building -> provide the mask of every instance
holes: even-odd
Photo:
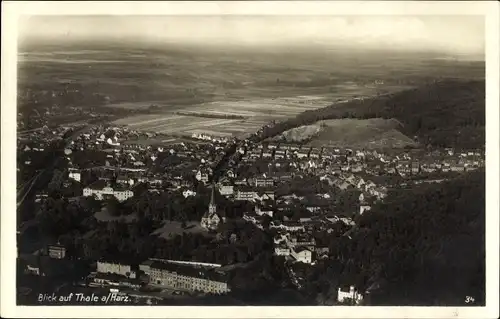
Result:
[[[195,176],[196,180],[200,181],[204,183],[207,183],[209,179],[210,175],[209,175],[208,171],[204,170],[198,170]]]
[[[129,176],[123,175],[121,175],[116,178],[116,183],[124,185],[133,185],[135,183],[134,179],[127,177]]]
[[[48,254],[50,258],[60,259],[64,259],[66,255],[66,249],[64,246],[58,245],[49,245],[48,248]]]
[[[236,192],[235,196],[235,200],[244,201],[254,201],[255,199],[256,193],[254,190],[238,189]]]
[[[131,197],[134,195],[133,191],[125,187],[121,187],[113,188],[109,186],[101,187],[94,185],[95,186],[90,186],[83,189],[83,196],[95,196],[98,200],[102,200],[107,196],[113,196],[119,201],[124,201]]]
[[[81,180],[81,173],[79,171],[71,170],[69,172],[69,178],[74,180],[78,182],[82,181]]]
[[[290,250],[291,256],[295,258],[297,260],[296,261],[308,264],[311,264],[312,262],[312,253],[309,249],[302,247],[299,248]]]
[[[261,201],[274,201],[275,199],[275,194],[273,190],[267,190],[263,191],[255,192],[254,199]]]
[[[254,182],[254,185],[257,187],[273,187],[274,185],[274,179],[270,178],[256,178]]]
[[[123,276],[128,278],[135,279],[137,276],[136,271],[133,270],[131,265],[112,262],[104,261],[98,261],[97,264],[97,271],[98,273],[107,274],[114,274]]]
[[[371,206],[367,205],[360,205],[359,215],[360,214],[361,216],[364,212],[369,211],[371,210]]]
[[[219,185],[219,192],[224,196],[229,196],[233,195],[234,191],[234,186],[232,185]]]
[[[211,196],[211,200],[209,204],[208,210],[205,213],[201,220],[201,226],[206,229],[209,230],[216,230],[218,227],[220,223],[224,221],[223,219],[224,219],[222,215],[218,213],[217,208],[215,201],[215,188],[216,187],[212,186]]]
[[[182,192],[182,193],[185,198],[192,196],[196,196],[197,192],[196,191],[192,191],[192,190],[187,189]]]
[[[350,286],[348,291],[342,291],[340,287],[338,289],[338,294],[337,301],[340,302],[352,301],[353,303],[358,304],[363,301],[363,295],[359,293],[356,291],[354,286]]]
[[[274,254],[277,256],[289,256],[291,252],[289,248],[285,246],[281,245],[276,247],[275,246],[275,250]]]
[[[223,294],[230,291],[225,273],[219,271],[215,268],[194,267],[189,265],[184,265],[158,261],[148,260],[140,265],[140,269],[149,277],[149,283],[153,285],[187,291],[196,291],[217,294]]]
[[[270,228],[281,229],[291,232],[296,231],[300,231],[304,232],[305,230],[304,225],[303,225],[300,223],[292,221],[285,221],[280,224],[281,225],[276,225],[273,223],[272,222]]]
[[[315,247],[316,243],[315,238],[310,235],[306,233],[305,234],[301,234],[293,235],[288,237],[287,242],[288,246],[292,248],[301,247],[311,247],[311,248]]]
[[[259,205],[256,205],[255,208],[255,213],[260,216],[267,215],[272,218],[273,216],[273,210],[271,207],[267,207]]]
[[[133,278],[128,278],[124,276],[112,273],[97,273],[93,278],[93,282],[89,283],[89,287],[98,287],[129,288],[136,289],[141,288],[142,284],[139,279]]]

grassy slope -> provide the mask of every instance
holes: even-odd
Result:
[[[284,140],[288,142],[301,142],[306,141],[310,145],[316,147],[326,146],[339,147],[370,148],[396,148],[408,146],[416,146],[415,142],[403,134],[398,130],[400,125],[397,121],[378,118],[370,119],[339,119],[320,121],[308,126],[303,126],[289,130],[278,136],[275,140]]]

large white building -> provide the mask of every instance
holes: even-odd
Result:
[[[133,197],[134,194],[132,190],[128,189],[114,189],[111,187],[107,186],[102,188],[94,187],[90,186],[92,187],[87,187],[83,189],[83,196],[95,196],[98,200],[102,200],[105,196],[113,196],[119,201],[124,201],[131,197]]]
[[[294,249],[292,249],[290,250],[291,256],[295,258],[297,260],[296,261],[308,264],[311,264],[313,260],[312,259],[312,253],[309,249],[302,247]]]
[[[132,270],[132,268],[130,265],[111,262],[102,261],[98,261],[97,264],[97,272],[106,274],[108,273],[121,275],[130,278],[136,278],[136,272]]]
[[[223,294],[230,291],[225,274],[214,268],[194,267],[190,265],[185,265],[149,260],[140,265],[140,269],[149,277],[149,283],[153,285],[187,291],[200,291],[208,293]]]

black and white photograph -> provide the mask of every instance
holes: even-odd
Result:
[[[488,19],[485,13],[437,14],[417,10],[399,14],[379,10],[345,13],[341,10],[315,13],[253,12],[236,9],[242,3],[231,2],[211,4],[220,9],[178,14],[163,10],[141,12],[139,3],[120,13],[120,2],[108,4],[108,12],[89,13],[87,9],[57,12],[57,3],[39,15],[32,10],[16,17],[12,57],[14,104],[2,102],[2,199],[9,200],[9,208],[2,203],[2,248],[10,247],[12,258],[1,279],[8,276],[16,290],[8,293],[15,306],[29,306],[31,317],[52,306],[104,309],[108,306],[150,306],[168,316],[169,307],[230,306],[245,309],[264,307],[283,308],[313,306],[333,316],[336,309],[371,311],[369,307],[450,307],[457,318],[461,308],[486,309],[498,317],[498,291],[487,290],[487,283],[498,289],[498,87],[489,90],[488,47],[499,43],[488,41]],[[498,46],[491,55],[498,70]],[[476,8],[499,9],[480,1]],[[187,2],[182,5],[203,8],[203,3]],[[294,7],[285,1],[275,7]],[[65,317],[82,315],[68,310]],[[489,94],[497,98],[487,107]],[[3,167],[7,155],[13,165]],[[14,235],[4,239],[4,228]],[[4,119],[7,107],[12,115]]]

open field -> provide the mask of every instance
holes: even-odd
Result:
[[[398,130],[400,126],[398,121],[376,118],[370,119],[339,119],[320,121],[312,125],[304,126],[286,131],[280,137],[285,139],[290,142],[296,142],[311,139],[307,145],[318,147],[324,146],[337,147],[346,147],[371,149],[376,148],[401,148],[407,146],[416,146],[415,142],[403,134]]]
[[[151,235],[157,235],[161,237],[166,238],[172,237],[176,235],[180,235],[184,232],[189,233],[201,233],[205,232],[198,222],[186,222],[187,227],[183,229],[180,222],[172,221],[165,221],[162,227],[155,230]]]
[[[136,115],[116,120],[113,124],[124,125],[137,130],[168,134],[189,135],[203,133],[218,136],[235,136],[240,137],[254,132],[271,120],[282,120],[296,115],[307,110],[322,108],[331,104],[331,99],[327,97],[313,96],[300,96],[296,97],[264,99],[258,99],[243,101],[230,101],[212,102],[194,106],[188,108],[189,112],[197,114],[192,116],[175,114],[171,112],[165,112],[156,114]],[[232,115],[246,117],[243,119],[228,119],[221,117]],[[214,117],[204,117],[199,114],[207,114]],[[214,118],[219,115],[221,118]]]

